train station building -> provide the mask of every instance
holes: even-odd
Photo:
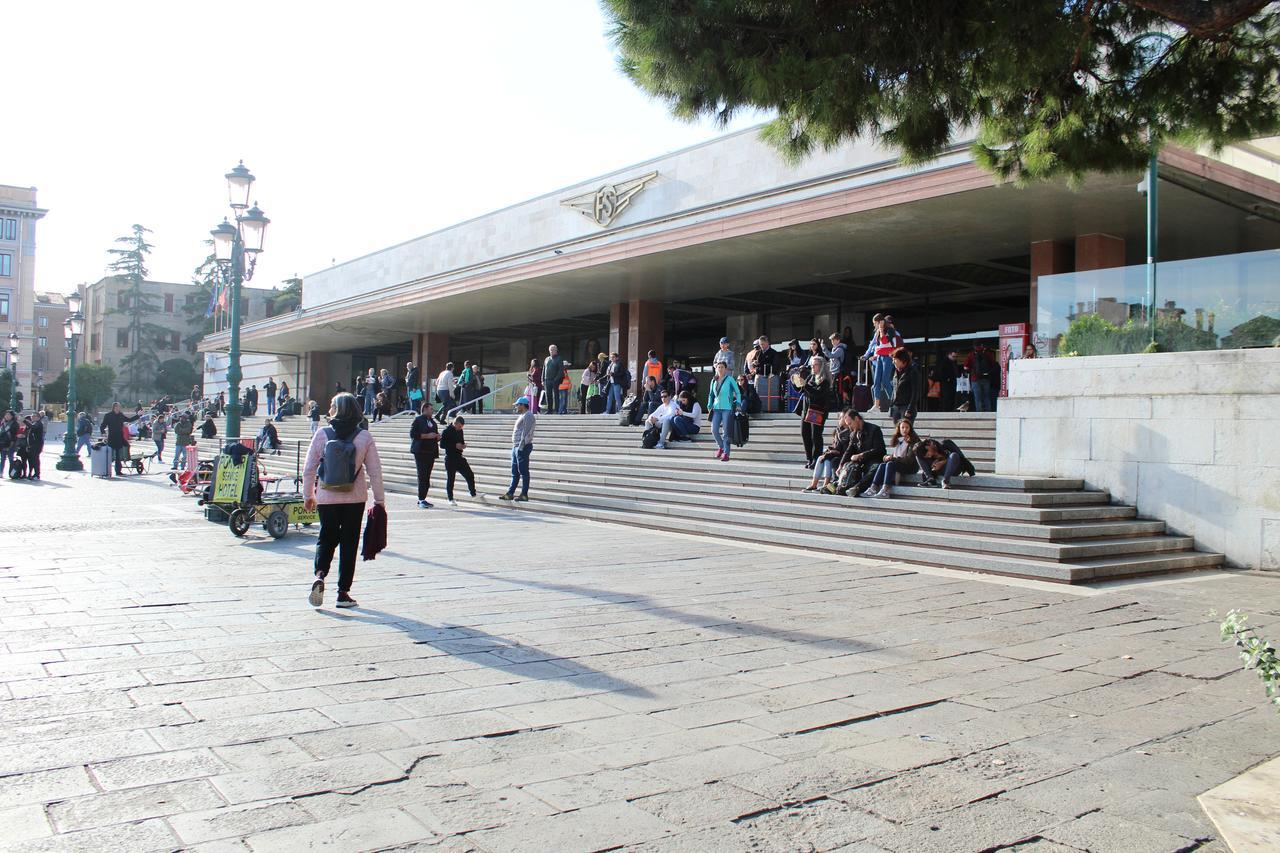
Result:
[[[910,344],[928,363],[953,347],[964,352],[977,340],[994,341],[1003,324],[1026,324],[1037,350],[1050,355],[1067,323],[1083,311],[1131,317],[1139,300],[1099,292],[1088,275],[1145,263],[1145,214],[1138,174],[1094,174],[1073,187],[1063,180],[1020,187],[1000,183],[974,162],[964,141],[926,165],[909,166],[870,142],[849,143],[790,164],[749,129],[603,175],[305,276],[301,309],[243,326],[245,386],[284,375],[318,401],[371,366],[399,374],[411,359],[431,378],[450,360],[479,362],[486,374],[521,373],[554,342],[581,368],[589,351],[619,351],[635,367],[649,349],[702,366],[708,363],[722,334],[741,352],[761,333],[776,345],[848,328],[855,347],[866,344],[873,313],[887,309]],[[1270,138],[1209,154],[1170,146],[1160,150],[1159,261],[1171,271],[1195,259],[1234,258],[1230,273],[1252,311],[1280,319],[1275,282],[1258,302],[1258,263],[1273,271],[1280,251],[1280,140]],[[205,391],[225,388],[226,334],[206,338]],[[1159,304],[1205,326],[1205,311],[1181,292]],[[1218,306],[1217,327],[1225,337],[1233,324]],[[1051,296],[1045,282],[1060,283]]]

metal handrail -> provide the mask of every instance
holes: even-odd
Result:
[[[458,413],[476,403],[481,402],[487,398],[493,397],[499,392],[510,388],[529,384],[526,379],[523,383],[518,380],[506,384],[491,390],[487,393],[454,407],[446,412],[444,417],[446,421],[451,419]]]

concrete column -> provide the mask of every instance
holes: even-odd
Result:
[[[1071,272],[1074,270],[1073,247],[1068,243],[1049,240],[1032,242],[1030,249],[1029,324],[1029,331],[1034,341],[1039,322],[1038,315],[1038,280],[1040,276]],[[1101,237],[1106,235],[1091,235]]]
[[[330,365],[330,353],[326,351],[309,351],[305,357],[308,381],[305,399],[315,400],[320,406],[322,410],[326,411],[332,398],[335,379],[331,376]]]
[[[528,364],[531,359],[529,341],[523,340],[511,341],[509,345],[508,372],[524,372],[527,368]]]
[[[1077,236],[1075,242],[1075,271],[1079,272],[1125,266],[1125,242],[1123,238],[1101,233],[1094,233]]]
[[[433,380],[443,369],[448,360],[449,344],[449,333],[434,332],[414,335],[412,342],[412,361],[418,366],[423,380]]]
[[[735,372],[741,372],[745,363],[745,359],[752,346],[752,342],[761,334],[763,327],[763,318],[761,314],[751,313],[729,316],[726,320],[726,335],[730,340],[730,347],[734,355]],[[708,353],[707,358],[711,358],[718,349],[718,341],[710,341],[708,345]],[[807,349],[807,341],[812,332],[802,340],[803,348]]]
[[[665,311],[663,303],[640,300],[631,300],[628,310],[628,348],[626,352],[627,363],[635,382],[639,383],[641,371],[640,367],[647,359],[648,350],[653,350],[660,360],[664,360],[664,335]]]
[[[629,350],[629,303],[615,303],[610,310],[610,323],[608,353],[618,352],[623,358],[627,357]]]

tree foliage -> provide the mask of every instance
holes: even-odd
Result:
[[[932,159],[975,131],[974,155],[982,165],[1004,178],[1027,180],[1142,168],[1149,154],[1148,127],[1161,137],[1218,146],[1274,132],[1280,125],[1280,6],[1261,0],[1022,0],[932,0],[904,3],[803,0],[604,0],[623,72],[685,119],[710,116],[725,124],[741,110],[759,109],[775,115],[763,135],[793,160],[853,138],[875,138],[915,164]],[[1136,37],[1151,30],[1171,35],[1167,45]]]
[[[212,333],[214,329],[214,318],[208,312],[210,301],[214,296],[221,274],[214,254],[210,250],[210,254],[193,270],[192,279],[195,290],[193,299],[183,307],[187,322],[191,331],[184,339],[184,343],[188,349],[192,349],[204,337]],[[206,242],[211,246],[212,240]]]
[[[272,298],[272,314],[280,314],[297,309],[301,304],[303,282],[301,278],[294,277],[282,281],[285,287],[277,292]]]
[[[113,395],[112,387],[116,379],[115,370],[108,365],[82,364],[76,366],[76,392],[77,400],[75,408],[86,410],[100,405],[111,399]],[[56,403],[65,403],[67,398],[69,371],[63,370],[56,379],[42,387],[42,399],[47,402]]]
[[[1079,356],[1096,355],[1131,354],[1147,351],[1151,341],[1151,329],[1146,323],[1130,320],[1118,326],[1097,315],[1085,314],[1073,320],[1057,345],[1058,354]],[[1217,335],[1212,332],[1196,329],[1178,318],[1162,316],[1157,319],[1156,334],[1157,351],[1172,352],[1214,350],[1219,348]]]
[[[159,394],[169,396],[176,399],[186,399],[193,386],[201,384],[201,376],[199,372],[189,359],[182,358],[170,358],[159,365],[156,378],[156,389]]]
[[[128,316],[129,354],[119,361],[124,374],[121,390],[130,395],[144,396],[153,388],[158,359],[154,344],[158,336],[168,334],[168,329],[146,319],[159,311],[155,296],[146,292],[143,286],[147,276],[146,257],[153,247],[144,236],[152,232],[143,226],[134,223],[130,234],[116,238],[115,243],[124,244],[128,248],[112,248],[107,251],[113,256],[108,265],[108,272],[125,282],[124,296],[126,300],[125,306],[109,309],[108,314],[124,314]]]

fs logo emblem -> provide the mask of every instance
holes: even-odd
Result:
[[[631,180],[602,186],[596,191],[566,199],[561,202],[562,206],[576,210],[601,227],[608,227],[630,204],[633,198],[650,182],[659,174],[655,171]]]

